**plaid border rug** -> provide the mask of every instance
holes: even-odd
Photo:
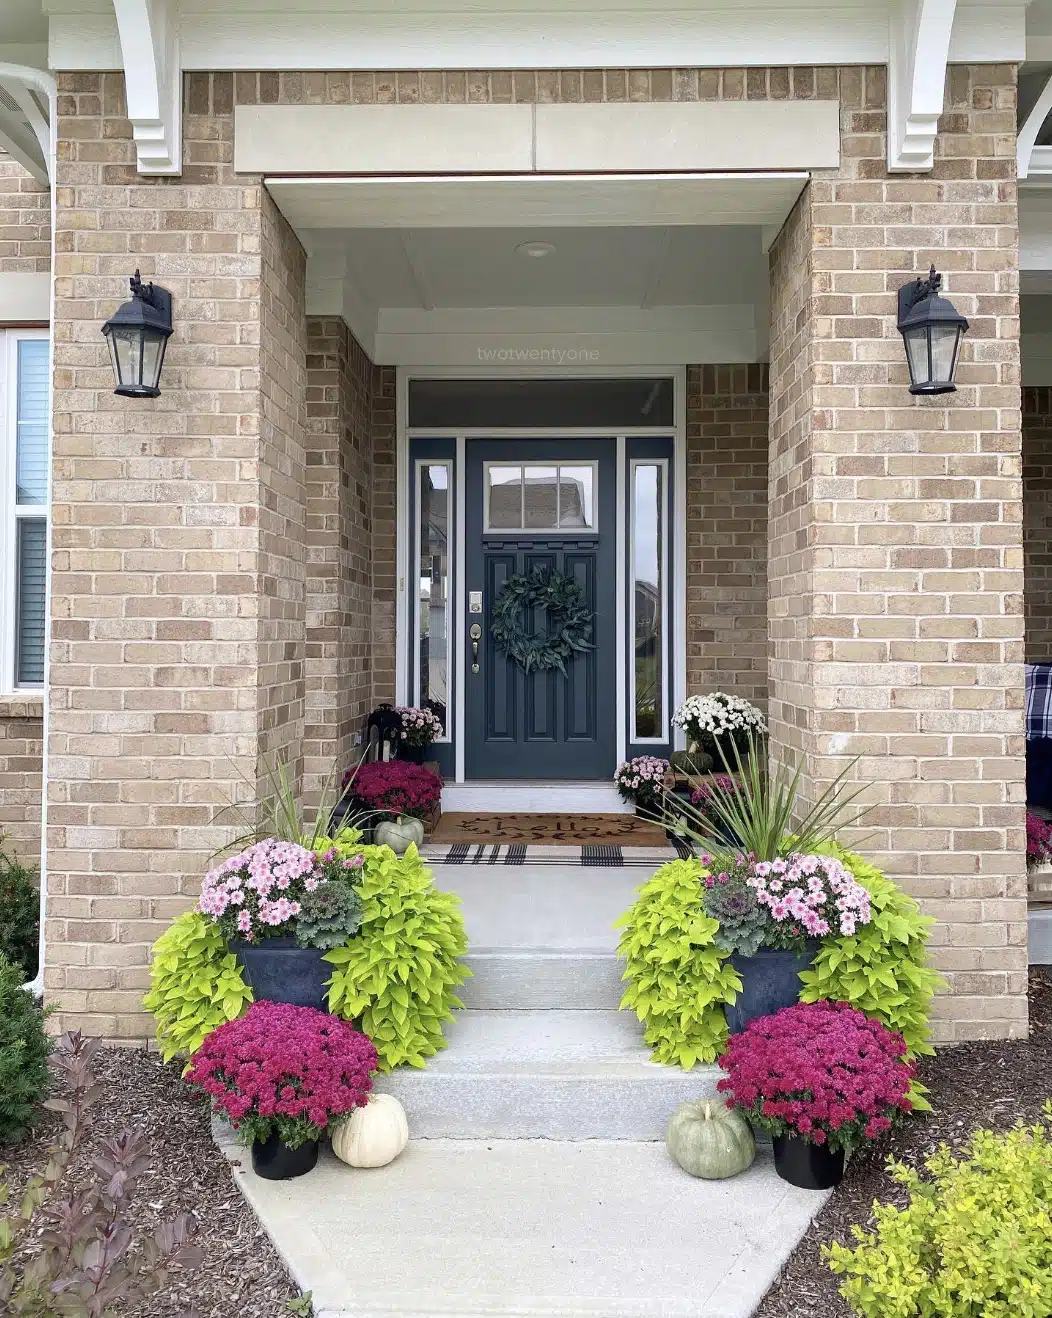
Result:
[[[425,843],[421,850],[422,857],[429,863],[435,865],[545,865],[655,868],[680,856],[689,856],[691,851],[678,841],[665,847],[655,848],[624,847],[611,845],[570,846],[514,844],[505,845],[462,843],[445,844]]]

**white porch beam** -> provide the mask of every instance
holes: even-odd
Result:
[[[49,186],[54,157],[53,128],[55,120],[56,86],[54,78],[47,72],[33,67],[0,62],[0,87],[16,108],[0,104],[0,145],[42,184]]]
[[[938,120],[943,110],[945,79],[957,0],[894,0],[890,18],[888,97],[888,169],[893,172],[923,172],[933,169]]]
[[[182,72],[179,55],[178,13],[176,0],[113,0],[125,76],[128,116],[132,126],[139,173],[146,175],[175,175],[181,172],[182,125]]]
[[[1052,112],[1052,73],[1050,73],[1042,91],[1019,131],[1017,147],[1018,176],[1020,180],[1028,178],[1032,172],[1036,175],[1048,173],[1050,162],[1045,159],[1049,153],[1049,148],[1036,148],[1037,139],[1046,120]]]

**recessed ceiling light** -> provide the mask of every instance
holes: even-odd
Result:
[[[556,251],[555,245],[545,241],[526,241],[515,248],[516,253],[523,257],[537,259],[547,257]]]

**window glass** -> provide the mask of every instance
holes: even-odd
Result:
[[[486,526],[492,529],[521,529],[523,521],[522,468],[517,466],[488,465],[487,470],[487,497]]]
[[[417,463],[418,477],[417,579],[418,583],[418,689],[415,703],[432,710],[439,718],[448,734],[447,713],[450,678],[451,569],[449,535],[452,513],[451,469],[449,463]]]
[[[413,427],[449,428],[522,427],[666,427],[674,424],[673,379],[664,377],[642,378],[596,378],[410,380],[408,396],[408,424]]]
[[[594,511],[594,486],[595,468],[589,466],[560,466],[559,493],[559,528],[564,529],[595,529]]]
[[[46,520],[37,518],[19,518],[17,524],[16,549],[16,602],[15,686],[43,686],[44,680],[45,593],[46,585]]]
[[[524,497],[524,526],[528,529],[549,529],[558,526],[559,471],[557,467],[528,466],[525,470]]]
[[[21,504],[45,504],[47,499],[48,430],[48,343],[46,339],[24,339],[17,343],[16,444],[16,503]]]
[[[634,723],[633,740],[664,739],[664,536],[665,469],[663,464],[638,462],[632,467],[632,569],[634,677]]]

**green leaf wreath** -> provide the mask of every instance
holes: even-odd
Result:
[[[521,666],[525,672],[558,670],[566,675],[566,661],[576,653],[595,648],[591,642],[593,613],[587,608],[583,590],[575,580],[556,570],[537,568],[531,575],[518,574],[509,578],[494,603],[490,630],[499,648]],[[527,633],[524,621],[539,607],[547,610],[548,632]]]

